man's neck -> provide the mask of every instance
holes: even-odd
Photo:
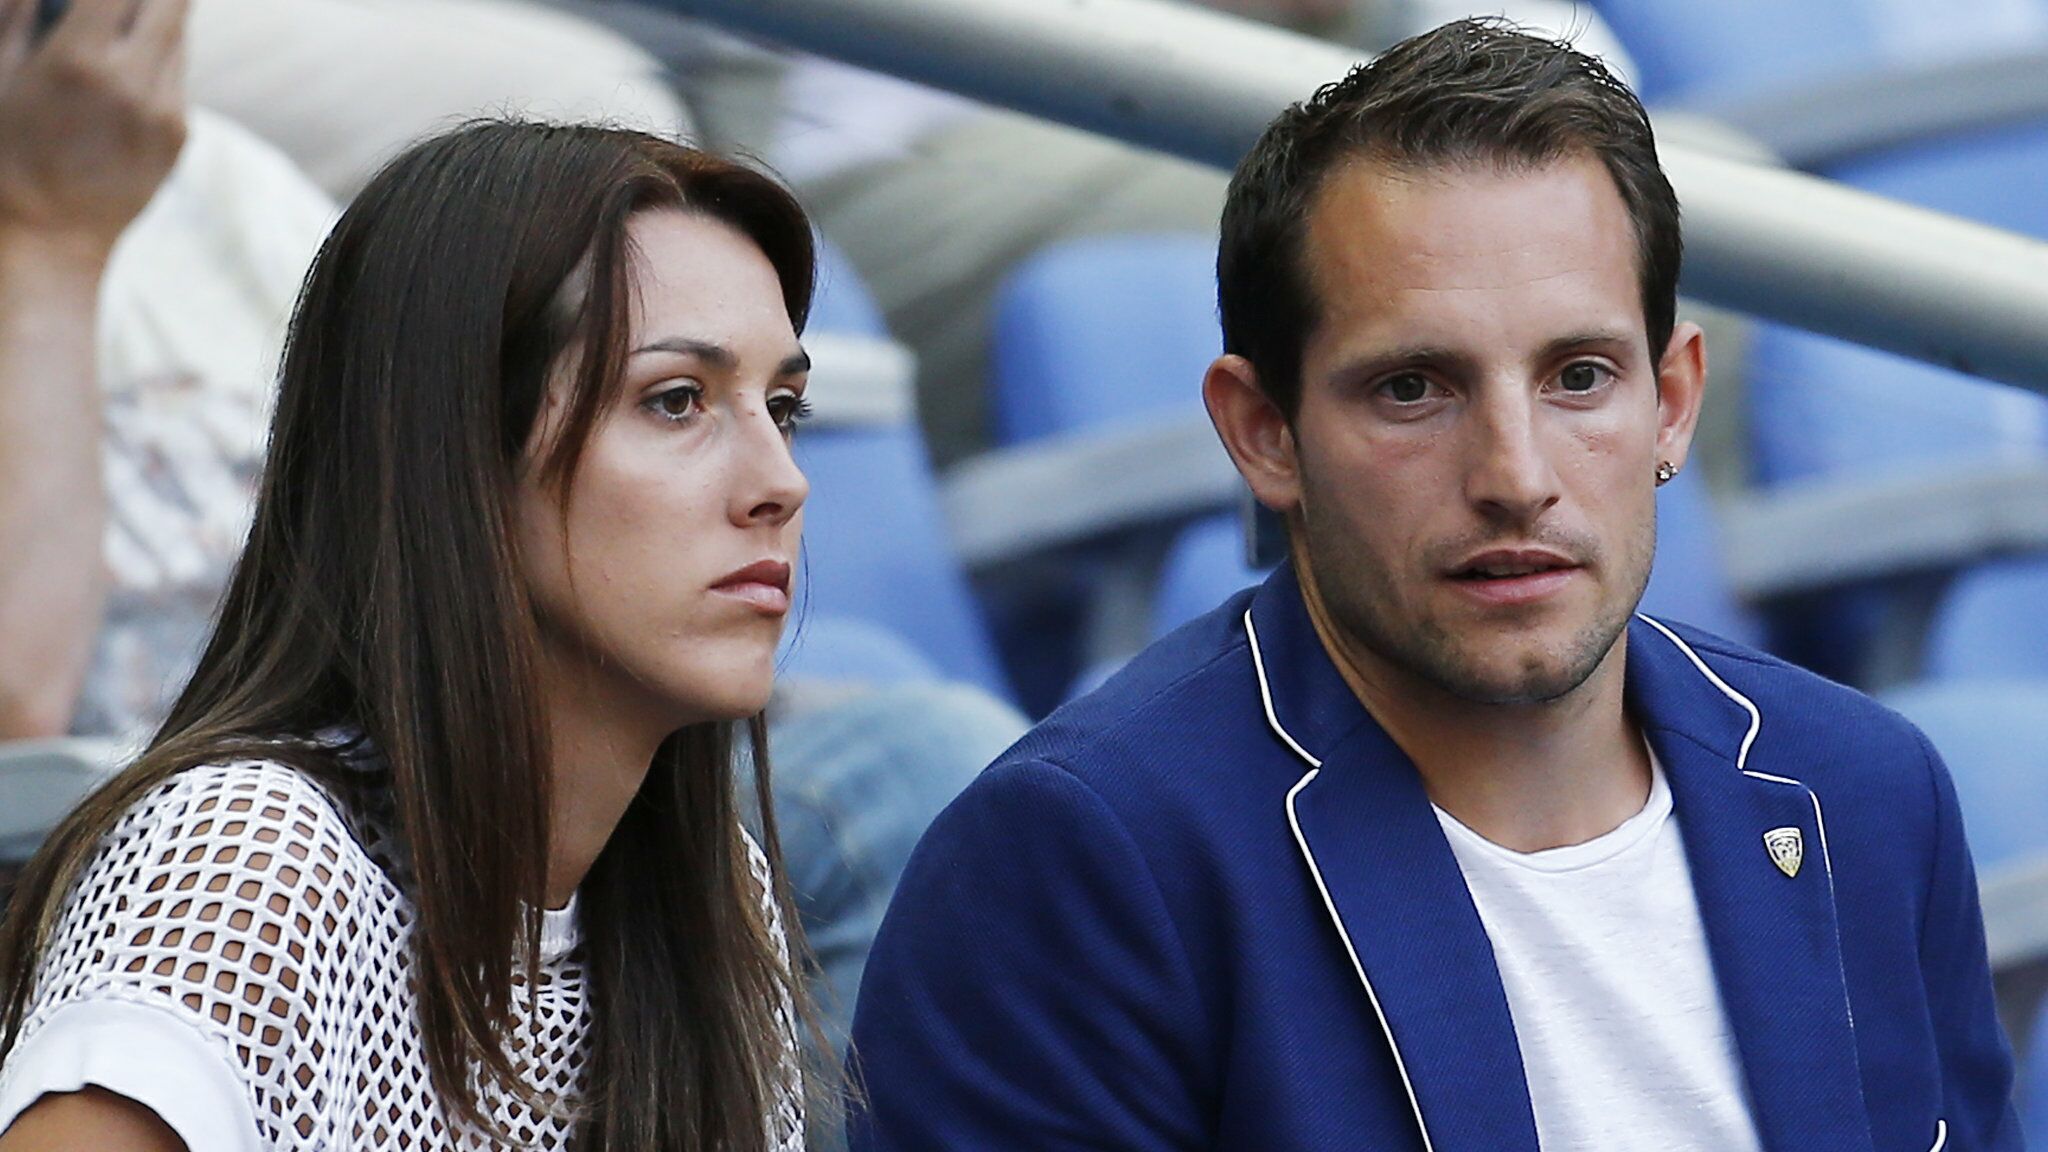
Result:
[[[1312,591],[1305,590],[1319,640],[1355,696],[1414,764],[1433,803],[1480,835],[1510,850],[1529,852],[1587,842],[1613,829],[1642,809],[1651,791],[1650,759],[1641,734],[1625,710],[1623,695],[1626,637],[1622,636],[1585,682],[1560,698],[1536,703],[1496,704],[1465,700],[1342,641]]]

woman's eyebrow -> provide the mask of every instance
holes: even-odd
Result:
[[[731,371],[738,367],[738,357],[731,349],[718,343],[684,337],[665,337],[634,349],[629,355],[636,356],[649,353],[667,353],[693,356],[720,370]],[[775,372],[777,378],[805,374],[812,369],[812,359],[806,351],[800,349],[781,361]]]
[[[665,337],[634,349],[631,355],[659,352],[692,355],[714,366],[729,369],[737,365],[737,356],[723,344],[684,337]]]

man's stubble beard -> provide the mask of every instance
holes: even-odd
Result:
[[[1456,635],[1401,596],[1393,575],[1360,547],[1331,546],[1331,541],[1350,541],[1348,534],[1318,529],[1306,505],[1296,526],[1304,535],[1310,578],[1341,643],[1370,654],[1396,672],[1462,701],[1487,705],[1525,705],[1546,703],[1572,694],[1594,674],[1622,636],[1647,584],[1655,543],[1654,515],[1622,559],[1628,597],[1599,605],[1594,617],[1558,647],[1532,650],[1506,677],[1489,669],[1485,653],[1470,652],[1467,644],[1487,645],[1494,638],[1484,634]],[[1610,571],[1596,546],[1589,555],[1582,549],[1574,552],[1594,572]],[[1435,580],[1435,573],[1423,573],[1416,580]]]

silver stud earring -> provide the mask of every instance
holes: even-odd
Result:
[[[1661,486],[1672,480],[1678,473],[1678,468],[1668,461],[1659,461],[1656,467],[1655,476],[1657,485]]]

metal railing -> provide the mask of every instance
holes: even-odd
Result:
[[[1357,62],[1350,50],[1239,19],[1162,0],[681,0],[681,9],[724,26],[1211,164],[1231,166],[1275,113]],[[2048,392],[2048,251],[2030,239],[1873,196],[1799,174],[1713,154],[1680,120],[1660,120],[1663,159],[1687,214],[1688,263],[1683,288],[1693,298],[1996,380]]]
[[[1689,110],[1746,132],[1791,166],[1811,170],[1927,141],[2007,128],[2048,119],[2048,52],[2035,45],[1992,54],[1888,61],[1868,70],[1795,80],[1749,92],[1700,94],[1686,103]]]

